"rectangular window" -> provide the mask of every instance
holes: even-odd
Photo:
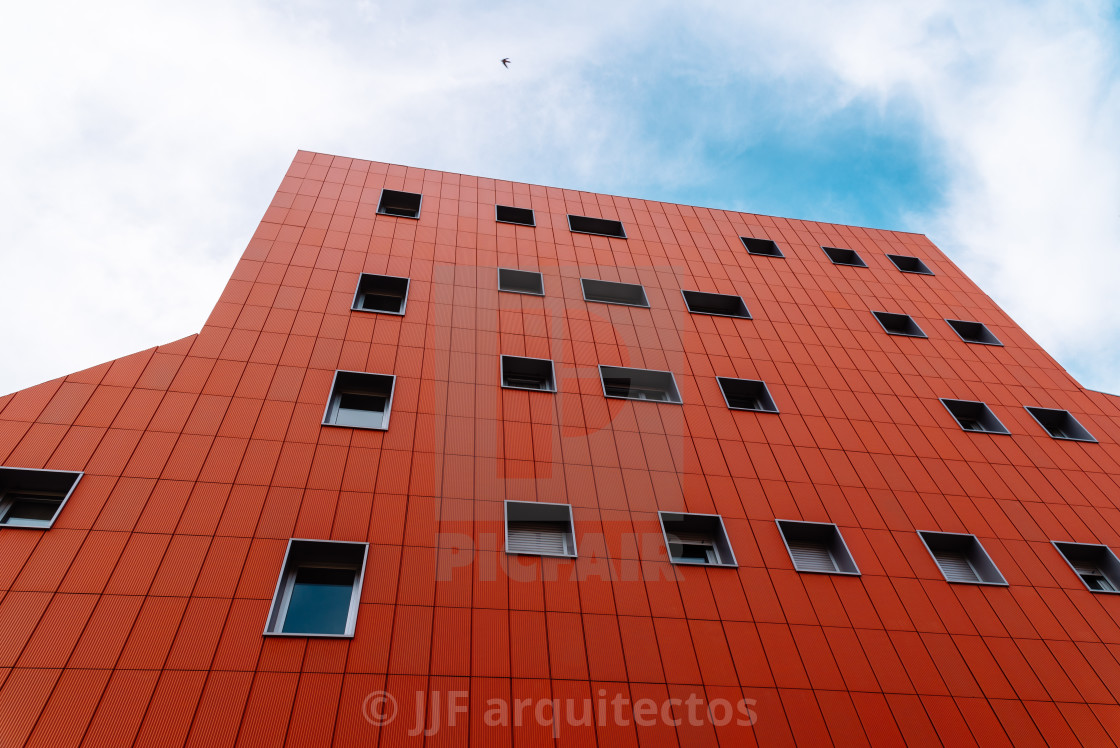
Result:
[[[543,279],[542,273],[527,271],[503,268],[498,268],[498,290],[502,292],[517,293],[544,296]]]
[[[783,520],[776,521],[796,570],[802,572],[856,575],[860,573],[846,545],[836,524]]]
[[[1094,592],[1116,593],[1120,591],[1120,563],[1111,549],[1102,545],[1052,541],[1053,544],[1088,589]]]
[[[723,394],[728,407],[735,410],[743,410],[770,413],[778,413],[778,409],[764,382],[756,380],[752,380],[717,377],[717,381]]]
[[[1006,585],[1006,581],[975,536],[966,534],[921,531],[919,534],[944,577],[948,582],[981,584]]]
[[[322,425],[383,430],[388,428],[395,377],[391,375],[344,371],[336,371],[329,400]]]
[[[535,219],[533,210],[500,205],[495,205],[496,221],[502,223],[507,223],[528,226],[535,226]]]
[[[642,285],[582,278],[581,283],[585,300],[591,302],[626,305],[648,308],[649,304]]]
[[[552,360],[510,356],[502,355],[501,360],[501,375],[502,387],[509,388],[555,392],[556,388]]]
[[[508,554],[572,557],[577,556],[571,505],[535,502],[505,501],[506,523],[506,550]]]
[[[405,313],[410,282],[408,278],[361,273],[352,304],[352,310],[400,315]]]
[[[747,237],[740,237],[743,244],[749,254],[755,255],[768,256],[778,258],[783,258],[784,256],[777,244],[773,240]]]
[[[750,319],[750,314],[742,298],[737,295],[728,295],[695,291],[681,290],[689,313]]]
[[[612,398],[653,401],[680,404],[682,401],[673,376],[671,372],[627,368],[600,365],[599,368],[605,397]]]
[[[979,322],[947,319],[945,320],[963,341],[978,344],[1002,346],[1001,342],[985,325]]]
[[[1071,413],[1065,410],[1025,406],[1025,408],[1030,414],[1047,432],[1052,438],[1059,439],[1092,442],[1098,441],[1077,420]]]
[[[982,402],[953,400],[941,398],[941,401],[963,430],[977,432],[995,434],[1006,434],[1010,433],[986,404]]]
[[[288,548],[274,595],[265,634],[291,636],[352,637],[354,632],[360,597],[368,543],[290,539]]]
[[[886,255],[899,271],[903,272],[927,275],[934,275],[927,265],[919,258],[911,256],[888,254]]]
[[[379,214],[417,219],[420,213],[422,194],[383,189],[381,195],[377,211]]]
[[[0,467],[0,527],[49,528],[57,517],[82,476],[81,472],[4,467]]]
[[[626,239],[626,235],[621,221],[572,215],[567,215],[571,232],[606,236],[616,238]]]
[[[872,311],[873,315],[887,333],[894,335],[926,338],[927,336],[910,315],[876,311]]]
[[[866,264],[856,251],[850,249],[821,246],[822,249],[834,264],[866,268]]]
[[[668,512],[658,512],[670,561],[675,564],[705,565],[733,567],[737,565],[721,516],[716,515],[691,514]]]

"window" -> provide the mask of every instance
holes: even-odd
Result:
[[[778,258],[783,258],[784,256],[777,244],[773,240],[745,237],[739,237],[749,254],[767,256]]]
[[[1102,545],[1051,541],[1089,590],[1096,592],[1120,593],[1120,564],[1111,549]]]
[[[616,398],[653,401],[680,404],[682,401],[673,376],[671,372],[627,368],[599,365],[605,396],[609,398]]]
[[[724,316],[751,319],[750,314],[744,302],[740,296],[682,290],[681,292],[685,300],[686,306],[691,313],[718,316]]]
[[[352,310],[400,315],[405,313],[410,280],[407,278],[361,273],[352,305]]]
[[[930,269],[921,259],[911,256],[887,254],[888,259],[895,265],[897,269],[903,272],[928,275],[935,275]]]
[[[924,332],[910,316],[903,314],[874,311],[872,313],[885,331],[890,334],[894,335],[926,338],[927,336]]]
[[[649,304],[642,285],[589,279],[581,279],[582,287],[585,301],[625,305],[649,308]]]
[[[344,371],[336,371],[331,393],[322,425],[384,430],[388,427],[395,377],[391,375]]]
[[[850,249],[821,246],[822,249],[834,264],[866,268],[867,266],[858,253]]]
[[[778,409],[768,390],[767,385],[763,381],[717,377],[717,381],[723,394],[728,407],[735,410],[744,410],[771,413],[778,413]]]
[[[550,392],[556,392],[553,364],[551,360],[502,355],[501,360],[501,385],[506,388],[536,390]]]
[[[979,322],[947,319],[945,320],[964,342],[998,346],[1003,345],[999,339],[983,324]]]
[[[571,505],[533,502],[505,501],[506,523],[506,552],[510,554],[573,557],[577,556],[571,508]]]
[[[975,536],[968,534],[933,532],[918,532],[947,582],[982,584],[1007,585],[1006,581]]]
[[[419,217],[422,198],[420,194],[387,189],[383,189],[381,195],[377,212],[381,214],[415,219]]]
[[[18,468],[12,467],[0,467],[0,527],[50,528],[82,476],[80,472]]]
[[[997,434],[1006,434],[1010,433],[998,419],[986,404],[982,402],[954,400],[942,398],[941,401],[964,430],[968,431]]]
[[[498,288],[500,292],[517,293],[544,296],[542,273],[537,272],[498,268]]]
[[[528,226],[535,226],[534,214],[533,210],[500,205],[495,205],[497,222],[514,224]]]
[[[567,215],[571,232],[599,235],[624,239],[626,235],[621,221],[572,215]]]
[[[265,630],[266,635],[344,637],[353,637],[360,598],[367,550],[367,543],[290,539]]]
[[[737,565],[720,515],[689,514],[668,512],[659,512],[663,533],[671,562],[675,564],[689,564],[733,567]]]
[[[784,520],[776,520],[795,569],[800,572],[856,575],[860,573],[845,543],[839,530],[835,524]]]
[[[1025,406],[1026,409],[1034,418],[1048,433],[1053,438],[1060,439],[1093,442],[1097,441],[1076,419],[1072,414],[1065,410]]]

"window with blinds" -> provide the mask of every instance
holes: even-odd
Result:
[[[838,527],[834,524],[785,520],[776,520],[795,569],[800,572],[859,575],[859,570],[844,541]]]
[[[1054,541],[1053,544],[1062,555],[1087,588],[1093,592],[1116,593],[1120,592],[1120,562],[1108,546],[1101,545],[1063,542]]]
[[[508,528],[508,548],[511,553],[535,555],[557,555],[562,556],[571,555],[571,550],[568,544],[568,529],[564,524],[556,522],[510,522]]]
[[[669,512],[658,512],[670,561],[675,564],[707,565],[716,566],[737,566],[721,517],[716,515],[689,514]]]
[[[980,578],[964,553],[958,550],[941,550],[934,552],[934,557],[944,575],[948,581],[973,583],[979,582]]]
[[[570,505],[536,502],[506,501],[505,505],[506,521],[506,550],[509,554],[569,557],[576,557],[576,546]]]
[[[973,535],[965,534],[921,531],[919,534],[946,581],[956,583],[1007,585],[1006,581],[977,538]]]

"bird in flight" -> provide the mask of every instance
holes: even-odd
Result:
[[[511,61],[510,58],[502,58],[501,63],[508,69]]]

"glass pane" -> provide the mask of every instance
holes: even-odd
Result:
[[[396,313],[400,313],[402,302],[402,298],[398,296],[370,292],[363,295],[362,304],[363,309]]]
[[[8,497],[12,502],[3,519],[3,524],[26,525],[44,525],[49,523],[53,518],[62,500],[32,496],[9,495]]]
[[[339,403],[334,420],[335,425],[370,428],[382,428],[384,421],[384,413],[388,400],[385,396],[356,393],[342,393],[339,398]]]
[[[283,626],[283,633],[312,634],[344,634],[357,570],[313,567],[300,567],[297,571]]]

